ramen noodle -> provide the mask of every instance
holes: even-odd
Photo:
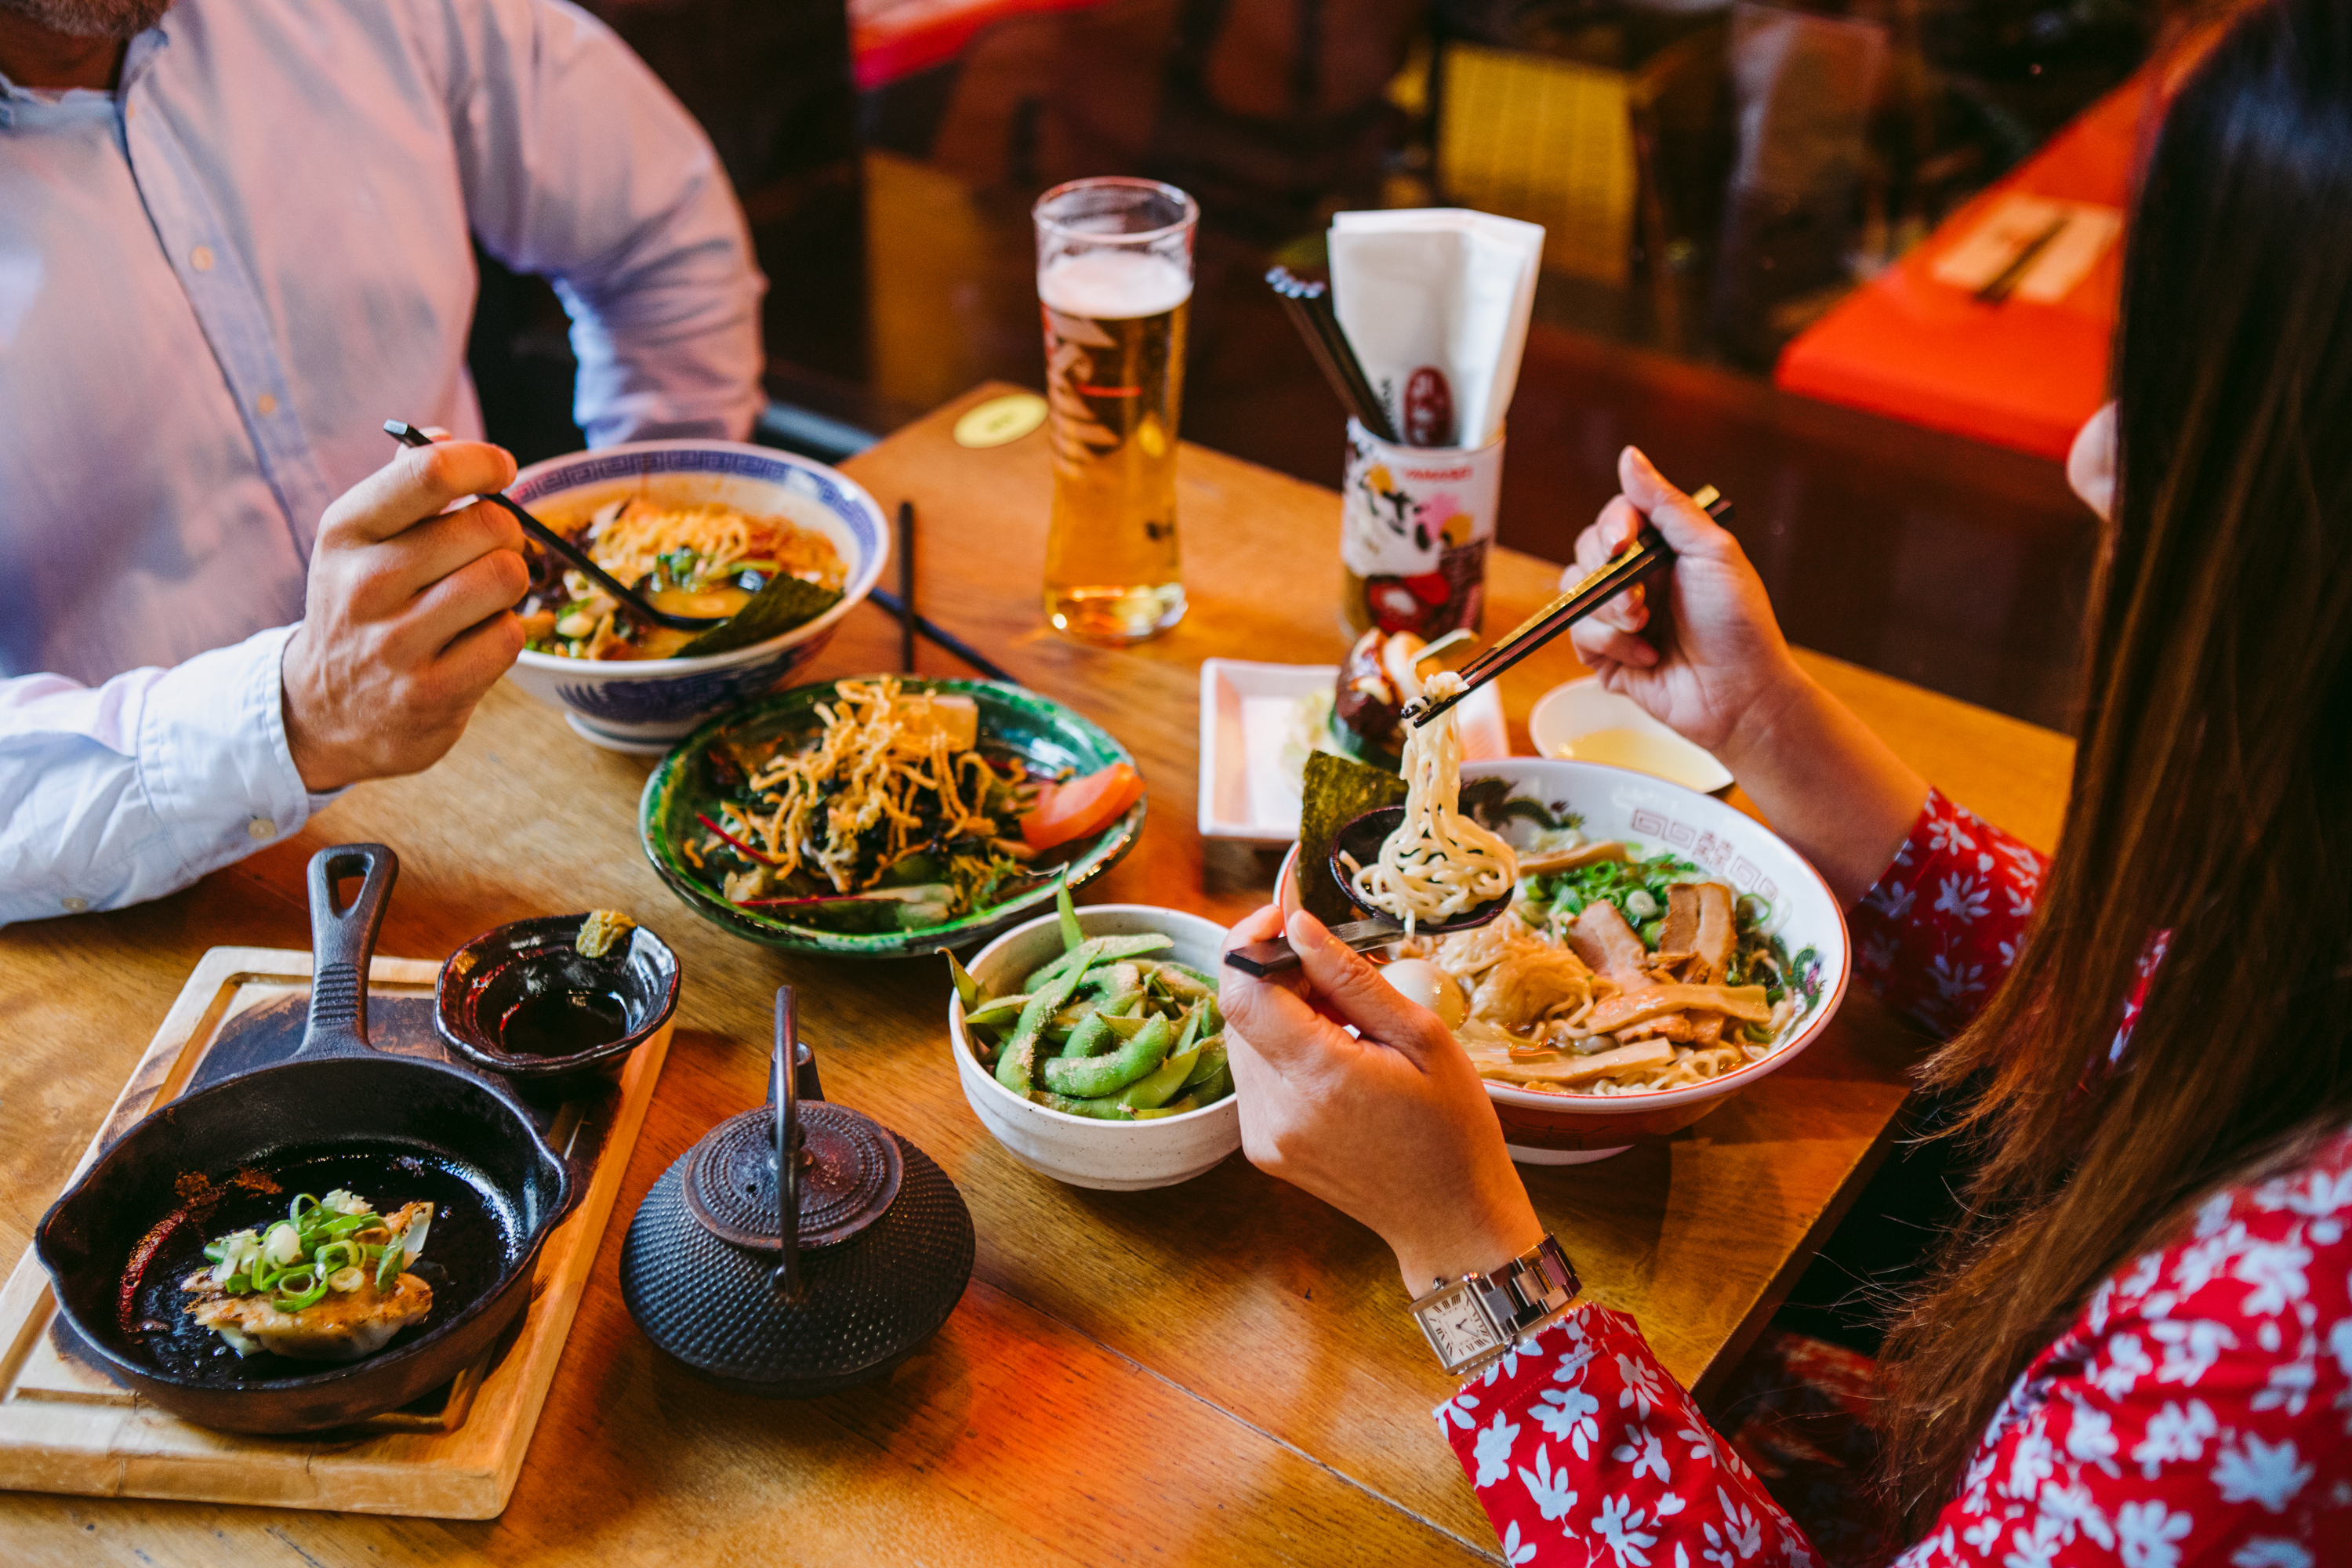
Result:
[[[1461,742],[1451,708],[1438,719],[1412,727],[1405,739],[1402,769],[1409,788],[1402,821],[1383,843],[1375,863],[1351,867],[1356,901],[1394,918],[1412,935],[1420,925],[1443,922],[1508,895],[1517,877],[1517,860],[1509,842],[1459,809]],[[1442,671],[1429,678],[1424,693],[1431,701],[1442,701],[1464,689],[1459,674]]]

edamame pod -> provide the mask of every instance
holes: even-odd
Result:
[[[1132,1037],[1109,1055],[1079,1059],[1055,1058],[1045,1060],[1043,1069],[1045,1086],[1057,1093],[1082,1098],[1097,1098],[1114,1093],[1158,1068],[1167,1058],[1176,1033],[1165,1017],[1153,1017]]]
[[[978,1002],[979,989],[976,981],[961,963],[950,949],[943,946],[936,950],[949,962],[955,991],[968,1012]]]
[[[1185,1085],[1183,1091],[1186,1096],[1203,1105],[1216,1102],[1234,1093],[1234,1084],[1229,1064],[1221,1063],[1208,1079]]]
[[[1075,952],[1067,952],[1031,973],[1024,982],[1024,990],[1035,990],[1056,980],[1082,963],[1128,959],[1174,946],[1173,939],[1160,933],[1142,933],[1129,936],[1105,936],[1087,939]]]
[[[1068,1114],[1103,1120],[1124,1121],[1131,1119],[1129,1110],[1110,1099],[1083,1099],[1066,1096],[1042,1089],[1033,1089],[1028,1096],[1034,1102]]]
[[[1150,1109],[1161,1106],[1180,1094],[1198,1061],[1199,1048],[1194,1047],[1177,1054],[1171,1054],[1162,1065],[1112,1097],[1118,1103],[1132,1109]]]
[[[1197,972],[1171,961],[1160,961],[1155,965],[1154,977],[1171,995],[1182,1001],[1189,1002],[1213,996],[1217,989]]]
[[[1201,1102],[1192,1096],[1187,1096],[1160,1108],[1138,1109],[1126,1113],[1134,1120],[1153,1119],[1181,1114],[1201,1108]]]
[[[1207,1081],[1227,1065],[1228,1054],[1220,1034],[1201,1042],[1198,1062],[1183,1085],[1188,1089]]]
[[[1118,993],[1092,1001],[1080,1003],[1080,1007],[1090,1013],[1109,1016],[1139,1013],[1146,999],[1144,991],[1138,989]]]
[[[1013,1033],[1000,1054],[994,1071],[998,1082],[1016,1094],[1026,1094],[1034,1084],[1038,1041],[1047,1022],[1065,1005],[1092,960],[1083,950],[1076,964],[1057,980],[1041,989],[1034,990],[1022,1012]]]
[[[1097,996],[1108,997],[1141,992],[1144,985],[1144,973],[1134,962],[1122,961],[1097,964],[1091,970],[1077,994],[1082,997]]]
[[[1086,1058],[1108,1052],[1117,1043],[1104,1016],[1098,1013],[1088,1015],[1071,1033],[1062,1053],[1066,1057]]]
[[[965,1021],[967,1026],[985,1026],[1013,1023],[1030,998],[1026,994],[1015,994],[992,999],[977,1006],[966,1004]]]

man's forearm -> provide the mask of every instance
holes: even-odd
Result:
[[[299,827],[323,798],[308,794],[288,752],[280,714],[279,664],[289,628],[277,628],[172,668],[132,670],[93,689],[48,674],[0,681],[0,923],[119,907],[162,896]]]

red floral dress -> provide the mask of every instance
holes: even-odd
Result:
[[[1961,1487],[1927,1533],[1892,1556],[1895,1568],[2047,1568],[2094,1563],[2136,1568],[2305,1568],[2352,1563],[2352,1132],[2291,1172],[2214,1197],[2181,1240],[2137,1258],[2096,1289],[2080,1316],[2028,1365],[1982,1436]],[[1436,1411],[1438,1421],[1492,1519],[1508,1563],[1605,1568],[1722,1568],[1819,1563],[1813,1546],[1657,1362],[1631,1317],[1589,1303],[1504,1357]],[[1893,1004],[1941,1030],[1964,1023],[2012,963],[2044,870],[2042,857],[1937,794],[1853,921],[1858,971]],[[2140,998],[2133,996],[2117,1037],[2119,1052]]]

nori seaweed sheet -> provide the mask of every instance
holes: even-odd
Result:
[[[830,610],[843,596],[841,593],[784,574],[771,579],[733,617],[698,635],[679,648],[674,658],[691,658],[728,651],[760,642],[802,626]]]
[[[1310,754],[1305,766],[1297,875],[1303,906],[1328,925],[1360,917],[1334,883],[1327,868],[1333,838],[1339,828],[1365,812],[1405,802],[1409,786],[1399,774],[1354,760],[1318,751]]]

